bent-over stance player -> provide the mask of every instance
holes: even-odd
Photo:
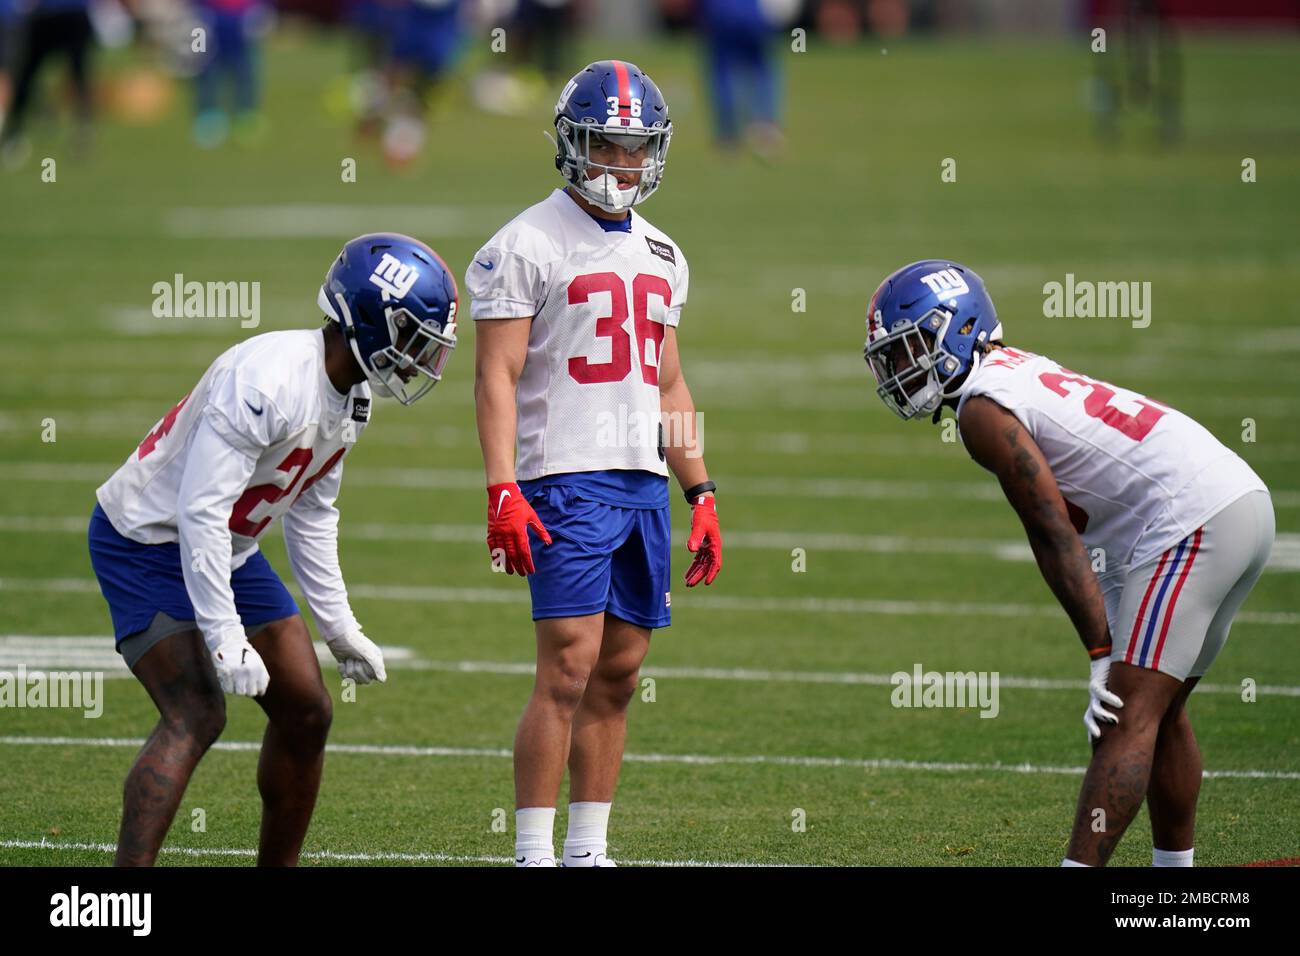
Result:
[[[1274,536],[1274,515],[1268,490],[1252,469],[1197,422],[1162,403],[1061,367],[1047,357],[1002,345],[1002,329],[983,283],[974,272],[944,259],[913,263],[883,280],[868,306],[865,355],[885,404],[905,420],[954,408],[963,444],[976,462],[993,472],[1024,527],[1041,572],[1077,630],[1091,659],[1090,702],[1084,718],[1093,748],[1064,865],[1104,866],[1145,798],[1152,827],[1155,866],[1192,866],[1195,815],[1202,774],[1201,756],[1185,707],[1187,698],[1223,647],[1233,618],[1267,564]],[[1095,575],[1090,554],[1101,549],[1106,571]]]
[[[126,778],[117,865],[152,865],[197,763],[225,728],[225,693],[255,697],[268,718],[256,776],[263,803],[259,865],[296,865],[317,796],[332,706],[306,624],[289,592],[258,548],[259,538],[280,517],[291,567],[343,676],[359,683],[387,680],[381,650],[363,634],[349,605],[337,554],[338,496],[344,459],[370,420],[371,391],[410,405],[436,384],[455,341],[456,284],[437,254],[417,240],[394,234],[370,234],[348,242],[326,276],[317,301],[329,320],[323,330],[276,331],[253,337],[225,351],[99,490],[88,533],[92,565],[111,613],[118,650],[157,706],[159,720]]]

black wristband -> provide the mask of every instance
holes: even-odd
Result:
[[[699,496],[707,492],[716,491],[716,484],[711,481],[704,481],[688,489],[684,493],[685,497],[688,503],[694,504],[694,500]]]

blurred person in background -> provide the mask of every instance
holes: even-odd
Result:
[[[383,152],[390,165],[399,168],[414,159],[423,147],[428,108],[433,94],[454,62],[461,45],[462,0],[405,0],[393,22],[391,87],[392,96],[388,121],[383,137]]]
[[[758,155],[770,157],[780,150],[783,140],[778,121],[779,78],[769,47],[775,30],[797,11],[798,3],[790,0],[699,0],[698,16],[705,43],[709,86],[715,110],[715,139],[719,146],[728,150],[738,148],[742,140],[742,125],[748,124],[748,137]]]
[[[12,48],[16,41],[15,32],[16,11],[14,0],[0,0],[0,129],[3,128],[10,100],[11,90],[10,71],[12,67]]]
[[[195,141],[201,148],[213,148],[222,144],[233,130],[237,140],[247,145],[257,141],[265,131],[265,120],[259,111],[260,97],[256,75],[259,38],[266,32],[271,14],[269,7],[260,0],[197,0],[196,14],[206,31],[206,49],[200,53],[201,66],[197,76],[196,114],[193,131]],[[229,87],[230,110],[221,105],[223,84]]]
[[[479,5],[480,18],[486,13],[487,24],[504,28],[506,44],[503,56],[490,58],[489,65],[473,80],[473,97],[477,108],[494,114],[518,116],[529,113],[566,79],[576,32],[576,3],[570,0],[491,0]]]
[[[91,68],[93,32],[88,13],[89,0],[10,0],[18,16],[14,28],[19,38],[18,51],[14,59],[13,102],[0,134],[0,156],[8,166],[20,166],[29,150],[22,131],[42,67],[51,56],[58,53],[67,59],[75,100],[77,126],[74,144],[79,153],[88,149],[93,111]]]
[[[401,8],[401,0],[349,0],[345,9],[345,21],[352,38],[352,76],[348,97],[357,118],[357,134],[364,137],[377,136],[381,129],[388,98],[387,82],[398,15]]]
[[[1096,56],[1094,108],[1097,114],[1097,133],[1103,140],[1112,141],[1120,136],[1119,121],[1125,107],[1151,110],[1156,120],[1160,141],[1165,145],[1175,144],[1182,136],[1182,63],[1178,40],[1168,0],[1093,0],[1091,14],[1119,44],[1119,56]]]

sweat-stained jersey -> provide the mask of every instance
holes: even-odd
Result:
[[[660,447],[659,359],[666,325],[677,327],[688,290],[688,267],[682,251],[634,210],[629,232],[605,232],[564,190],[556,189],[548,198],[526,210],[500,230],[477,253],[467,269],[466,284],[473,297],[471,316],[476,320],[532,317],[527,355],[517,392],[517,479],[523,481],[554,474],[624,469],[669,475]]]
[[[1252,490],[1268,490],[1249,465],[1193,419],[1167,406],[1125,389],[1072,372],[1046,357],[1009,347],[991,352],[967,383],[957,409],[958,417],[968,399],[982,394],[1014,414],[1042,450],[1087,549],[1103,549],[1108,573],[1143,564],[1203,525],[1211,516]]]
[[[191,392],[160,420],[118,470],[97,491],[97,499],[116,531],[139,544],[181,543],[187,589],[203,632],[238,626],[228,575],[257,550],[257,543],[277,518],[283,518],[286,544],[295,573],[326,638],[355,625],[338,570],[336,508],[343,458],[369,422],[371,395],[367,383],[356,384],[347,395],[338,394],[325,374],[323,337],[321,331],[297,330],[261,334],[230,348],[210,365]]]

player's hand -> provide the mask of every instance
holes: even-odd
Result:
[[[530,526],[546,546],[552,543],[550,536],[540,519],[515,482],[508,482],[488,486],[488,521],[487,544],[490,552],[494,557],[499,550],[504,554],[506,571],[510,574],[528,575],[535,571],[527,531]]]
[[[373,681],[386,682],[386,671],[382,654],[379,647],[358,629],[327,640],[326,644],[338,662],[339,672],[343,678],[352,680],[359,684],[367,684]]]
[[[1118,723],[1118,716],[1106,709],[1103,704],[1118,709],[1124,706],[1123,700],[1107,688],[1107,684],[1110,666],[1110,658],[1105,657],[1091,662],[1091,672],[1089,684],[1090,702],[1083,719],[1088,731],[1090,739],[1100,737],[1101,731],[1098,720],[1113,724]]]
[[[699,497],[692,505],[691,532],[687,545],[688,551],[696,555],[685,576],[686,587],[694,587],[702,580],[707,585],[711,585],[722,567],[722,541],[714,496],[705,494]]]
[[[221,688],[225,693],[253,697],[258,697],[265,693],[269,684],[269,674],[262,659],[241,630],[227,634],[211,652]]]

